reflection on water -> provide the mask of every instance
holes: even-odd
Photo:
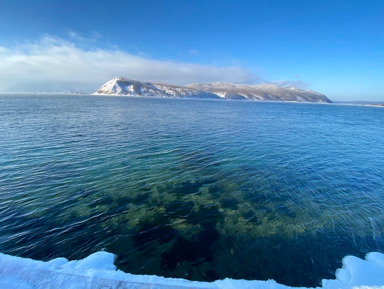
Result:
[[[0,132],[0,252],[45,260],[60,256],[77,259],[103,249],[116,254],[118,267],[129,273],[150,274],[208,281],[225,278],[273,279],[288,285],[317,286],[322,278],[331,278],[346,254],[362,256],[368,251],[384,251],[384,179],[384,111],[380,108],[321,105],[211,101],[142,99],[79,96],[11,97],[1,96],[0,101],[1,126]]]

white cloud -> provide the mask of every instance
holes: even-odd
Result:
[[[86,37],[83,36],[76,32],[72,31],[71,30],[68,34],[69,38],[74,41],[79,42],[87,42],[89,43],[98,41],[102,36],[99,32],[95,31],[90,32],[88,36]]]
[[[278,81],[270,82],[270,83],[275,85],[284,87],[285,86],[294,86],[298,88],[305,89],[309,88],[308,87],[308,83],[304,82],[300,80],[285,80],[283,81]]]
[[[216,81],[242,83],[249,83],[256,78],[244,68],[233,66],[223,67],[177,62],[169,60],[157,60],[135,55],[119,50],[94,49],[90,50],[80,48],[73,42],[46,36],[35,43],[31,43],[16,47],[0,47],[0,91],[57,91],[75,91],[79,90],[93,92],[104,83],[116,76],[122,76],[140,80],[160,81],[178,84],[185,84],[195,82],[205,82]],[[74,32],[72,32],[72,40],[83,38]]]

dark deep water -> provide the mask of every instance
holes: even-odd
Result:
[[[332,278],[343,257],[349,253],[362,258],[369,251],[384,251],[384,108],[369,107],[282,103],[153,99],[89,96],[4,96],[0,97],[0,252],[42,260],[61,256],[71,259],[83,258],[93,252],[104,249],[117,255],[117,264],[120,269],[134,274],[151,274],[209,281],[227,277],[246,279],[274,279],[283,284],[301,286],[317,286],[322,278]]]

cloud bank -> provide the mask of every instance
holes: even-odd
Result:
[[[249,83],[257,78],[244,68],[234,66],[220,67],[212,65],[203,65],[165,60],[159,60],[142,57],[119,50],[95,49],[87,50],[76,45],[74,41],[68,41],[54,37],[43,37],[38,42],[21,45],[12,48],[0,46],[0,92],[57,92],[78,91],[93,92],[104,83],[114,77],[121,76],[139,80],[158,81],[180,84],[185,84],[195,82],[210,82],[215,81],[241,83]],[[71,39],[80,37],[75,33]]]

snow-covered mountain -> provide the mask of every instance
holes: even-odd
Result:
[[[119,95],[149,97],[174,98],[184,98],[233,99],[246,99],[264,101],[286,101],[311,102],[330,103],[331,101],[324,95],[314,91],[301,89],[291,86],[282,87],[271,84],[249,84],[211,83],[195,83],[184,86],[179,86],[170,84],[138,81],[120,77],[112,79],[100,87],[94,94],[101,95]]]
[[[169,84],[161,83],[146,82],[138,81],[120,77],[121,78],[115,78],[109,81],[100,87],[94,94],[103,95],[119,95],[134,96],[149,97],[172,98],[198,98],[219,99],[220,97],[213,93],[196,89],[191,87],[179,86]]]
[[[288,101],[329,103],[332,102],[323,94],[310,90],[305,90],[290,86],[285,86],[283,87],[271,84],[236,84],[213,82],[215,83],[199,83],[189,84],[188,87],[209,91],[227,99],[246,99],[266,101]]]

